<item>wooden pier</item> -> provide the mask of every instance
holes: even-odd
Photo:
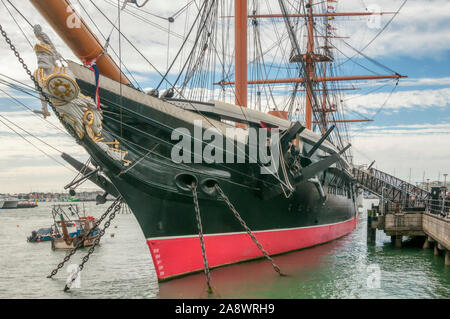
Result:
[[[375,169],[364,169],[354,167],[353,172],[358,186],[372,193],[380,198],[380,205],[368,210],[367,231],[367,239],[369,243],[374,243],[376,239],[376,229],[382,230],[389,236],[396,247],[401,248],[403,236],[420,236],[425,238],[424,249],[433,247],[435,256],[445,255],[445,266],[450,266],[450,199],[447,195],[447,189],[443,187],[433,187],[430,192],[426,191],[390,175]]]
[[[450,220],[449,216],[441,216],[427,212],[423,213],[423,229],[427,237],[423,248],[430,248],[430,243],[434,243],[434,253],[436,256],[441,254],[441,251],[445,257],[445,265],[450,267]]]
[[[404,236],[414,237],[418,236],[426,238],[423,247],[425,249],[434,248],[434,252],[435,256],[445,255],[445,265],[450,267],[450,215],[436,214],[428,210],[418,211],[412,211],[390,210],[383,214],[379,210],[379,206],[373,206],[368,212],[367,235],[367,239],[369,243],[374,243],[376,239],[376,230],[383,230],[386,235],[390,236],[396,247],[402,248],[402,240]]]

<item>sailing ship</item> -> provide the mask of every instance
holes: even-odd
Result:
[[[243,228],[243,220],[270,256],[317,245],[345,236],[356,227],[358,216],[356,205],[358,192],[351,173],[352,156],[340,97],[347,89],[339,84],[349,80],[398,79],[404,76],[397,73],[389,75],[340,76],[334,64],[337,53],[333,41],[338,37],[333,26],[333,19],[343,16],[364,16],[383,13],[336,12],[336,1],[276,1],[279,13],[262,14],[254,1],[252,9],[246,0],[222,1],[206,0],[202,1],[182,45],[191,45],[178,77],[173,83],[168,80],[169,69],[161,76],[168,89],[160,93],[161,85],[146,92],[133,83],[123,70],[124,64],[122,58],[116,63],[108,51],[108,43],[103,45],[69,0],[29,0],[70,48],[82,63],[64,60],[42,28],[36,25],[34,31],[39,42],[35,47],[39,68],[35,73],[36,80],[50,99],[58,117],[69,132],[89,154],[92,166],[86,166],[64,153],[63,158],[109,194],[122,197],[133,212],[145,236],[159,281],[203,270],[205,266],[202,256],[201,237],[209,266],[216,267],[262,257],[263,253]],[[271,26],[275,28],[289,48],[275,64],[280,67],[269,70],[260,36]],[[127,38],[120,29],[120,14],[134,6],[138,2],[125,0],[122,7],[117,6],[119,16],[115,23],[109,19],[114,30],[124,42]],[[220,143],[212,145],[202,140],[208,130],[216,132]],[[255,159],[252,144],[254,140],[269,160]],[[185,142],[180,161],[173,159],[174,149],[179,151],[180,138]],[[275,89],[282,90],[288,101],[278,101]],[[208,151],[214,162],[201,157]],[[78,27],[69,27],[68,22],[77,20]],[[274,47],[281,50],[282,41],[275,41]],[[241,220],[234,217],[231,207],[240,214]],[[234,24],[234,39],[228,35]],[[201,212],[201,220],[196,219],[196,210]],[[264,23],[278,18],[277,24]],[[49,113],[44,107],[41,112],[45,117]],[[173,64],[181,59],[177,53]],[[287,73],[295,77],[279,77]],[[212,66],[217,61],[221,66]]]

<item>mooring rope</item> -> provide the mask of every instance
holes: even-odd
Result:
[[[210,271],[208,261],[207,261],[205,245],[204,240],[203,231],[200,212],[197,193],[196,187],[196,183],[192,181],[192,184],[188,187],[190,187],[192,191],[195,211],[196,214],[197,226],[199,232],[199,236],[201,245],[202,254],[204,266],[204,272],[205,272],[208,289],[208,293],[212,293],[212,289],[210,283]]]
[[[264,256],[272,265],[274,269],[280,276],[284,276],[280,269],[258,241],[252,232],[235,208],[218,184],[216,184],[215,187],[219,194],[224,200],[228,206],[242,226],[246,231],[257,246]]]

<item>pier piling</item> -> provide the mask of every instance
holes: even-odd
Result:
[[[368,210],[367,215],[368,213],[367,226],[367,243],[371,243],[372,244],[376,242],[376,232],[378,221],[378,206],[374,207],[374,205],[371,210]]]
[[[446,186],[432,187],[431,192],[371,167],[367,169],[359,167],[353,167],[353,173],[358,184],[361,188],[375,195],[381,200],[378,207],[372,204],[372,208],[367,211],[367,242],[374,242],[375,229],[383,230],[387,236],[391,236],[391,242],[398,248],[402,248],[402,236],[415,237],[424,237],[423,249],[428,249],[434,245],[434,256],[445,255],[445,265],[450,266],[450,200]]]
[[[401,248],[402,246],[402,237],[400,234],[399,236],[395,236],[395,247],[397,248]]]
[[[401,248],[403,244],[401,240],[402,236],[423,236],[425,240],[423,245],[423,249],[433,248],[433,252],[434,256],[445,255],[445,265],[450,267],[450,258],[449,254],[450,246],[450,217],[434,214],[427,210],[421,211],[402,211],[402,212],[387,210],[385,214],[378,217],[378,228],[384,231],[386,235],[391,236],[391,240],[397,248]]]
[[[434,256],[439,256],[440,254],[439,250],[436,244],[434,247]]]

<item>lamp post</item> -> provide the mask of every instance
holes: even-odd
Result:
[[[442,175],[444,175],[444,185],[445,187],[443,197],[443,214],[444,216],[448,215],[446,213],[446,209],[445,205],[447,201],[447,187],[446,178],[448,174],[446,173]]]
[[[443,197],[445,202],[446,197],[447,199],[447,194],[448,190],[447,185],[446,178],[448,174],[447,173],[442,175],[444,175],[444,188],[445,186]]]

